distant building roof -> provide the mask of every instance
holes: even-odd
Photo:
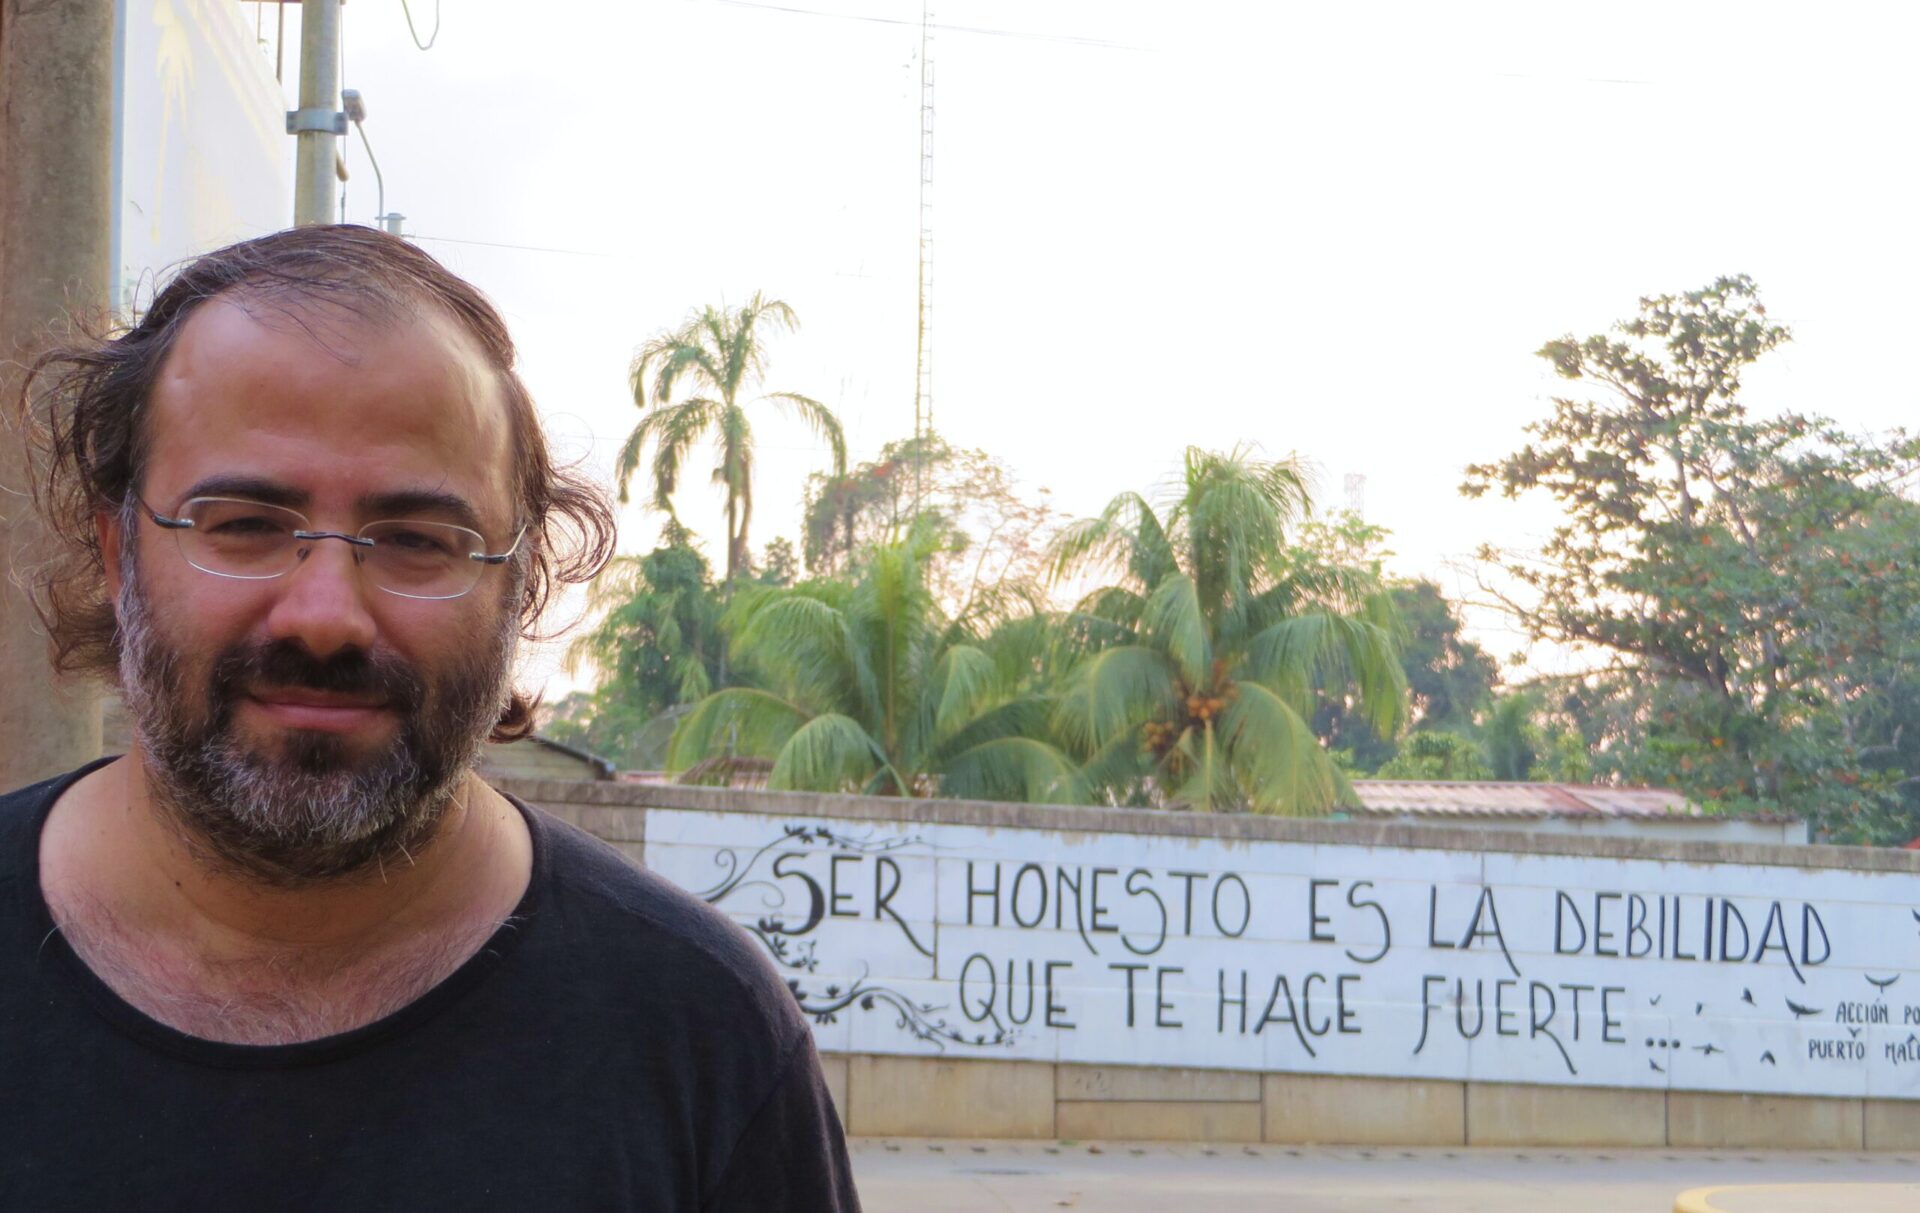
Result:
[[[588,769],[595,780],[613,780],[616,776],[616,767],[612,761],[579,748],[535,733],[518,742],[486,746],[479,764],[483,775],[534,778],[572,778],[572,774],[563,774],[565,767],[551,770],[532,756],[542,752],[559,756],[564,761]]]
[[[1534,782],[1381,780],[1354,780],[1351,784],[1361,806],[1345,810],[1351,816],[1488,817],[1498,818],[1681,819],[1718,818],[1673,789]],[[1746,814],[1746,820],[1786,822],[1798,819],[1788,814]]]
[[[1725,820],[1723,815],[1709,813],[1673,789],[1532,782],[1383,780],[1351,780],[1351,785],[1361,804],[1335,811],[1349,817],[1409,816],[1423,818],[1536,819]],[[689,782],[719,783],[746,790],[764,789],[772,763],[761,758],[711,759]],[[621,771],[617,778],[623,782],[660,785],[681,782],[669,773],[657,771]],[[1792,822],[1800,819],[1788,814],[1743,814],[1739,819],[1766,822]]]

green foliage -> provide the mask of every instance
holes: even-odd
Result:
[[[1351,797],[1344,778],[1309,726],[1318,696],[1353,691],[1359,716],[1387,734],[1403,717],[1405,686],[1393,640],[1397,624],[1376,570],[1308,556],[1296,541],[1312,510],[1308,482],[1297,462],[1260,460],[1244,447],[1225,454],[1188,450],[1179,480],[1158,507],[1135,492],[1116,496],[1101,514],[1061,529],[1047,553],[1054,577],[1103,572],[1117,580],[1086,595],[1062,623],[1063,642],[1082,657],[1065,684],[1053,721],[1060,737],[1082,761],[1092,789],[1111,802],[1274,813],[1316,813]]]
[[[731,679],[724,663],[724,638],[720,632],[721,602],[703,557],[689,546],[662,547],[643,557],[621,556],[612,561],[590,587],[588,607],[597,622],[568,649],[569,668],[593,667],[600,677],[594,692],[570,695],[559,703],[543,729],[551,737],[606,756],[624,769],[660,769],[676,706],[694,703]]]
[[[747,397],[765,376],[767,333],[798,328],[797,317],[788,304],[756,293],[745,306],[729,311],[708,306],[694,313],[678,329],[656,335],[643,346],[630,371],[632,398],[644,415],[616,456],[616,477],[622,502],[649,446],[654,452],[650,470],[653,506],[670,515],[683,464],[699,441],[711,437],[717,456],[711,480],[725,491],[727,521],[726,583],[730,585],[747,572],[752,560],[747,538],[753,511],[754,439],[746,405],[767,402],[794,416],[831,445],[835,474],[843,472],[846,460],[844,436],[838,418],[821,402],[794,392],[780,391]]]
[[[928,562],[939,541],[932,527],[923,526],[868,553],[848,580],[813,580],[789,588],[744,586],[725,614],[735,656],[760,672],[763,689],[725,689],[699,702],[676,730],[669,759],[672,770],[686,772],[714,759],[747,758],[771,760],[770,788],[1009,799],[1048,803],[1084,802],[1087,793],[1074,763],[1045,740],[1050,704],[1031,689],[1035,627],[1020,617],[988,628],[979,612],[956,619],[946,614],[928,584]]]
[[[1378,771],[1378,778],[1386,779],[1460,781],[1465,780],[1483,780],[1496,777],[1483,761],[1480,748],[1473,740],[1456,733],[1435,730],[1419,729],[1409,734],[1401,743],[1396,754]]]
[[[1538,554],[1482,553],[1505,578],[1493,588],[1531,638],[1595,650],[1610,663],[1564,701],[1607,776],[1672,784],[1714,805],[1807,811],[1843,837],[1901,840],[1915,830],[1899,706],[1913,681],[1920,517],[1900,493],[1914,476],[1920,445],[1900,431],[1872,441],[1801,413],[1752,416],[1738,398],[1745,368],[1789,339],[1789,330],[1769,319],[1750,278],[1722,278],[1702,290],[1641,300],[1639,314],[1607,335],[1551,341],[1539,352],[1562,378],[1592,389],[1586,396],[1555,398],[1551,416],[1528,427],[1530,442],[1500,461],[1470,468],[1464,493],[1548,494],[1564,516]]]
[[[949,610],[958,611],[1001,586],[1026,587],[1036,582],[1041,572],[1041,535],[1054,517],[1047,503],[1022,500],[1006,467],[984,451],[955,448],[936,435],[887,443],[875,461],[863,463],[839,475],[812,475],[806,491],[804,553],[807,570],[818,576],[849,573],[864,553],[920,527],[933,537],[927,559],[927,577],[935,594]]]
[[[756,572],[756,578],[764,584],[779,586],[788,586],[794,583],[799,573],[799,565],[791,541],[783,537],[777,537],[765,546],[762,560]]]
[[[1408,690],[1409,718],[1420,728],[1470,734],[1492,702],[1498,667],[1479,645],[1465,637],[1456,610],[1432,581],[1419,580],[1392,584],[1387,588],[1400,624],[1397,636],[1399,659]],[[1333,747],[1349,754],[1357,771],[1376,771],[1396,753],[1397,742],[1373,729],[1360,714],[1351,693],[1325,695],[1315,718],[1315,731]],[[1520,775],[1497,775],[1501,778],[1526,778]]]

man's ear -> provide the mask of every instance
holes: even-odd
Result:
[[[122,582],[121,558],[123,539],[120,512],[101,509],[96,511],[94,522],[106,583],[108,602],[118,604]]]

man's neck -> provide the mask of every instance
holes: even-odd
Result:
[[[531,868],[531,847],[524,821],[506,800],[470,776],[442,815],[432,842],[409,856],[339,880],[289,888],[265,885],[204,859],[169,813],[155,802],[136,754],[88,774],[53,806],[40,842],[42,887],[55,920],[85,962],[124,998],[149,1014],[195,1035],[265,1044],[344,1031],[396,1010],[451,973],[497,929],[524,892]]]

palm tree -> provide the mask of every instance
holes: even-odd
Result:
[[[1260,461],[1244,446],[1225,454],[1188,449],[1180,477],[1159,507],[1137,492],[1117,495],[1098,516],[1071,524],[1057,536],[1048,553],[1054,580],[1085,573],[1117,573],[1117,580],[1086,595],[1066,620],[1066,639],[1085,653],[1061,697],[1054,724],[1064,742],[1083,760],[1090,785],[1117,802],[1292,814],[1322,811],[1352,794],[1310,727],[1315,697],[1326,690],[1356,690],[1366,718],[1387,736],[1404,714],[1405,682],[1396,654],[1392,601],[1371,571],[1332,565],[1289,543],[1292,530],[1311,513],[1310,485],[1296,461]]]
[[[785,302],[756,293],[743,307],[731,311],[708,306],[691,315],[679,329],[659,334],[645,344],[629,372],[633,400],[644,415],[617,454],[616,476],[622,503],[648,444],[655,448],[651,468],[654,507],[673,515],[671,497],[678,486],[680,470],[692,447],[711,434],[718,458],[712,474],[712,482],[725,488],[727,521],[726,585],[731,586],[751,565],[748,535],[752,514],[753,434],[744,405],[769,401],[796,415],[831,446],[836,476],[845,473],[845,440],[838,418],[821,402],[794,392],[769,392],[749,398],[764,376],[766,360],[765,334],[798,329],[797,316]]]
[[[1053,705],[1023,677],[1034,629],[1030,617],[995,622],[982,612],[948,619],[927,585],[927,563],[937,545],[933,527],[924,527],[874,549],[853,580],[816,580],[789,588],[744,586],[727,612],[737,655],[753,663],[767,689],[725,688],[702,700],[682,722],[670,748],[669,767],[684,772],[712,759],[770,759],[769,788],[945,796],[1061,803],[1084,802],[1085,789],[1073,761],[1044,739]]]

